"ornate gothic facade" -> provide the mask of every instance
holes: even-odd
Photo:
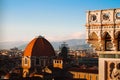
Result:
[[[119,74],[115,77],[118,77],[116,78],[111,77],[113,76],[107,75],[108,73],[112,75],[111,69],[110,69],[111,67],[109,63],[114,63],[114,69],[115,69],[119,72],[118,70],[119,70],[116,65],[119,64],[115,62],[120,62],[120,33],[120,8],[116,8],[118,9],[110,9],[102,10],[88,11],[86,17],[86,23],[87,41],[90,45],[92,47],[96,50],[99,55],[99,80],[120,80],[118,76],[120,76],[120,74]]]

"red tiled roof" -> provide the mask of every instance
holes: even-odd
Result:
[[[41,37],[39,37],[34,39],[33,39],[27,46],[24,52],[23,56],[55,56],[55,52],[52,46],[49,42],[49,40],[48,42],[45,38]]]

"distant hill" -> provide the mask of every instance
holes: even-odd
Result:
[[[75,50],[78,49],[88,49],[90,47],[88,46],[90,45],[86,44],[85,39],[69,39],[71,40],[67,40],[58,42],[51,42],[51,44],[52,44],[54,48],[58,50],[60,45],[64,42],[66,42],[70,48],[71,49]]]
[[[29,42],[21,41],[11,41],[9,42],[0,42],[0,49],[10,49],[16,47],[18,47],[27,43]]]
[[[58,50],[60,45],[64,42],[66,42],[70,48],[71,49],[75,50],[78,49],[88,49],[89,47],[89,45],[85,43],[85,39],[71,39],[69,40],[62,41],[54,42],[50,42],[53,46],[55,50]],[[9,49],[14,47],[18,47],[20,49],[24,50],[27,45],[29,42],[19,41],[21,42],[0,42],[0,49]]]

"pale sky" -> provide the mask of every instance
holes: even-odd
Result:
[[[41,35],[45,37],[47,39],[51,41],[58,41],[70,39],[80,39],[85,38],[85,31],[86,15],[86,11],[91,10],[97,10],[113,8],[120,8],[120,0],[0,0],[0,20],[1,24],[0,31],[0,42],[9,41],[30,41],[35,37]]]

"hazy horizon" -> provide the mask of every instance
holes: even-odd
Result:
[[[66,42],[66,44],[70,45],[68,46],[73,46],[74,48],[83,47],[79,45],[83,45],[84,44],[85,45],[86,44],[85,39],[68,39],[70,40],[58,41],[50,41],[51,45],[52,44],[55,49],[58,49],[60,45],[64,42]],[[4,42],[0,42],[0,49],[10,49],[16,47],[20,49],[21,49],[25,48],[28,44],[29,43],[33,40],[29,41],[12,41]]]

